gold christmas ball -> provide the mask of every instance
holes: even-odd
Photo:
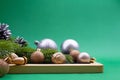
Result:
[[[65,63],[66,59],[66,57],[64,56],[65,55],[60,52],[56,52],[58,53],[53,54],[52,58],[52,62],[56,64],[61,64]]]
[[[72,50],[71,49],[70,54],[73,58],[74,61],[76,61],[78,57],[78,55],[81,53],[77,50]]]
[[[36,63],[40,63],[44,61],[44,57],[43,53],[39,50],[41,49],[37,49],[37,51],[36,51],[31,54],[31,62]]]
[[[4,61],[5,60],[0,59],[0,77],[2,77],[9,72],[9,64]]]

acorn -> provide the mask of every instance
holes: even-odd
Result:
[[[14,53],[12,53],[8,56],[12,59],[14,59],[18,57],[18,55]]]
[[[0,77],[2,77],[9,72],[9,67],[8,63],[7,63],[2,59],[0,59]]]
[[[65,63],[66,59],[66,57],[64,56],[65,55],[60,52],[56,52],[58,53],[53,54],[52,58],[52,62],[56,64],[61,64]]]
[[[86,52],[81,52],[78,56],[78,60],[77,58],[78,63],[90,63],[90,55]]]
[[[79,54],[81,53],[77,50],[72,50],[71,49],[70,54],[73,58],[74,62],[76,62]]]
[[[3,60],[9,64],[10,64],[14,63],[12,62],[12,58],[8,57],[7,57]]]
[[[13,63],[13,59],[18,58],[18,55],[14,53],[11,53],[9,56],[4,59],[4,61],[8,63],[8,64],[12,64]]]
[[[40,49],[36,49],[38,50],[34,52],[31,54],[31,62],[36,63],[42,63],[44,60],[44,56],[42,52],[41,53]]]
[[[95,59],[97,58],[93,57],[91,58],[90,59],[90,63],[93,63],[97,60]]]
[[[27,59],[24,55],[24,57],[19,57],[15,58],[12,60],[13,64],[19,65],[23,65],[27,63]]]

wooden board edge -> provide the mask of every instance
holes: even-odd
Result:
[[[10,65],[10,69],[9,73],[17,74],[24,73],[28,73],[26,74],[33,73],[102,73],[103,71],[103,66],[104,68],[103,64],[96,62],[97,63],[87,64],[30,64],[22,65],[8,64]]]

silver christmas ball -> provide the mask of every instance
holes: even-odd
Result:
[[[90,62],[90,55],[86,52],[81,52],[78,56],[78,62],[80,62],[85,63]]]
[[[54,41],[51,39],[44,39],[40,41],[35,41],[34,43],[36,44],[37,48],[44,49],[57,49],[57,45],[56,45],[55,41]]]
[[[61,48],[61,52],[65,54],[69,54],[71,50],[75,50],[73,49],[78,50],[79,48],[79,44],[77,43],[78,42],[72,39],[67,39],[69,40],[66,40],[62,43]]]

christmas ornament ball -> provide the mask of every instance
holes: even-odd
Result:
[[[72,39],[68,39],[64,41],[61,46],[61,52],[65,54],[69,54],[71,50],[78,50],[79,49],[79,45],[78,42]]]
[[[57,44],[55,43],[56,42],[51,39],[42,39],[44,40],[39,41],[41,42],[37,41],[34,42],[37,47],[37,48],[44,49],[57,49]]]
[[[86,63],[90,62],[90,55],[86,52],[81,52],[78,56],[78,62]]]
[[[76,61],[79,54],[80,54],[79,50],[71,50],[70,52],[70,56],[72,56],[74,61]]]
[[[36,49],[38,50],[34,52],[31,54],[31,62],[34,63],[40,63],[44,61],[44,56],[42,52],[41,53],[40,49]]]
[[[0,77],[2,77],[9,72],[9,67],[8,62],[7,64],[4,60],[0,59]]]

